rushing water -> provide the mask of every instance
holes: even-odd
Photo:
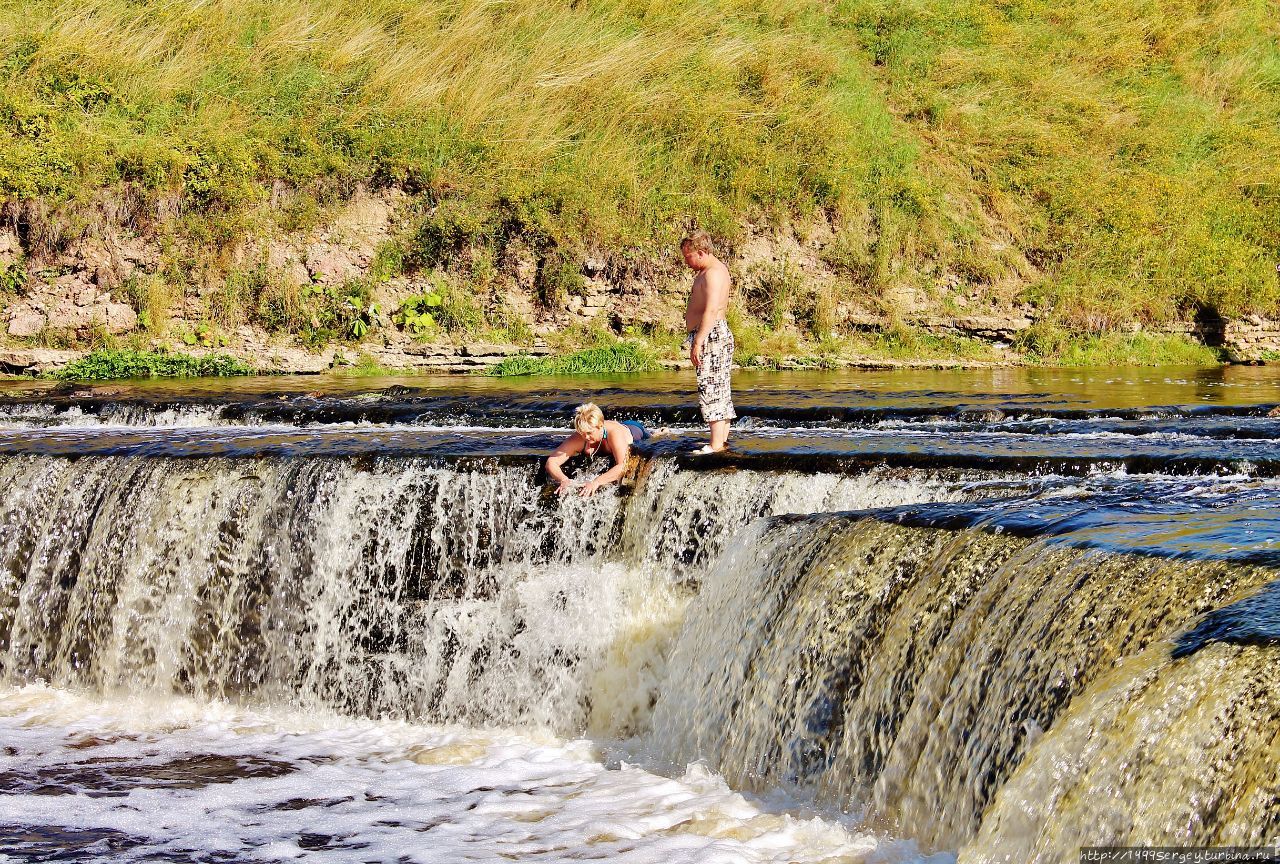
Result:
[[[86,387],[12,384],[0,405],[0,860],[553,861],[1073,861],[1081,843],[1261,844],[1280,835],[1280,656],[1280,478],[1280,377],[1265,368],[1176,372],[1034,372],[745,377],[733,454],[690,458],[693,393],[676,375],[600,383],[279,380]],[[574,404],[586,398],[675,429],[641,448],[623,485],[589,499],[555,496],[536,468]]]

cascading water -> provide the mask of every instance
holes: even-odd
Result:
[[[639,861],[920,861],[919,847],[967,862],[1069,862],[1081,843],[1263,843],[1280,832],[1276,551],[1280,425],[1254,410],[1246,425],[1189,414],[1179,434],[1148,433],[1139,414],[1106,421],[1039,416],[1043,396],[1025,397],[1031,420],[957,407],[939,420],[936,393],[919,393],[930,414],[837,423],[819,403],[804,407],[803,428],[745,424],[734,456],[693,461],[662,440],[644,452],[622,489],[584,500],[544,488],[532,458],[552,440],[541,395],[524,393],[509,406],[474,405],[449,392],[419,399],[256,395],[251,402],[29,400],[0,412],[0,527],[0,726],[15,745],[0,755],[0,787],[14,802],[0,817],[0,847],[121,851],[140,861],[252,848],[257,859],[376,860],[464,860],[473,841],[507,859],[602,857]],[[771,800],[780,790],[872,835],[774,814],[730,794],[719,777]],[[175,813],[163,826],[140,824],[111,797],[128,794]],[[217,847],[196,828],[232,813],[236,835]],[[40,796],[89,792],[73,823]],[[612,758],[546,736],[553,733],[610,742]],[[450,852],[416,857],[419,833]],[[669,781],[625,764],[634,759],[676,775]],[[449,425],[475,413],[498,428]],[[43,823],[66,826],[50,840],[30,832]],[[454,847],[448,833],[463,824],[469,839]],[[222,783],[242,797],[201,792]]]
[[[1108,669],[1067,709],[999,791],[976,837],[960,853],[961,864],[1040,864],[1078,860],[1075,848],[1095,837],[1121,846],[1242,847],[1274,851],[1280,825],[1280,657],[1278,649],[1214,644],[1184,660],[1170,662],[1167,644],[1159,644]]]
[[[1244,846],[1275,813],[1264,784],[1274,790],[1274,739],[1256,730],[1279,728],[1280,691],[1258,688],[1270,678],[1262,654],[1276,662],[1275,648],[1232,662],[1194,661],[1201,672],[1164,673],[1174,662],[1168,641],[1197,616],[1280,577],[1276,569],[1218,561],[1189,561],[1082,549],[980,531],[937,531],[865,517],[781,518],[740,539],[705,582],[672,654],[654,721],[655,735],[678,761],[705,758],[735,783],[762,791],[780,784],[798,786],[839,806],[865,808],[867,817],[935,848],[960,848],[980,829],[1000,839],[1010,833],[983,824],[989,803],[1025,759],[1037,764],[1023,774],[1034,791],[1021,797],[1043,818],[1052,812],[1054,833],[1033,856],[971,857],[976,861],[1067,861],[1082,843],[1127,839],[1151,843],[1172,835],[1185,842],[1230,841]],[[1198,825],[1168,834],[1169,811],[1128,810],[1146,777],[1123,774],[1136,759],[1129,749],[1155,746],[1127,728],[1125,744],[1087,745],[1112,750],[1111,787],[1126,803],[1113,805],[1113,822],[1128,820],[1121,831],[1099,830],[1088,807],[1068,826],[1064,807],[1045,805],[1038,783],[1056,788],[1064,746],[1059,737],[1041,737],[1077,699],[1098,701],[1095,683],[1132,654],[1145,658],[1144,675],[1164,675],[1211,692],[1224,670],[1240,665],[1238,681],[1212,698],[1219,709],[1235,706],[1233,758],[1198,772],[1207,799],[1254,801],[1229,813],[1202,804]],[[1236,789],[1242,761],[1253,786]],[[1160,708],[1148,693],[1135,713]],[[1183,741],[1177,759],[1188,760],[1195,745]],[[1153,689],[1127,681],[1112,688]],[[1181,685],[1161,681],[1156,693]],[[1080,729],[1096,730],[1093,714]],[[1253,695],[1233,704],[1237,691]]]
[[[355,714],[452,722],[539,725],[570,733],[590,729],[615,734],[644,726],[666,646],[689,594],[678,585],[752,517],[784,508],[960,498],[964,486],[930,478],[800,477],[763,473],[708,477],[653,467],[630,499],[606,493],[589,500],[547,494],[532,469],[477,462],[451,467],[423,459],[196,459],[8,457],[0,460],[0,481],[9,492],[0,504],[0,609],[0,668],[11,681],[42,679],[64,686],[188,693],[206,698],[238,695],[278,702],[319,704]]]
[[[40,677],[62,685],[188,692],[207,697],[246,693],[282,700],[313,699],[342,710],[378,715],[551,722],[563,707],[564,669],[607,625],[581,608],[617,609],[617,583],[548,573],[547,564],[588,560],[613,530],[617,501],[565,501],[559,518],[548,518],[527,470],[495,468],[461,473],[415,461],[360,464],[347,460],[159,460],[108,458],[83,460],[11,459],[2,466],[7,487],[24,493],[6,496],[0,533],[10,597],[4,670],[18,680]],[[506,687],[490,682],[506,674]]]

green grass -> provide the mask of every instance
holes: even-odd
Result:
[[[1058,327],[1038,325],[1022,334],[1014,346],[1025,353],[1030,362],[1048,365],[1075,366],[1157,366],[1166,365],[1211,366],[1222,364],[1222,351],[1203,345],[1183,335],[1111,332],[1096,334],[1077,334]]]
[[[265,201],[278,180],[324,203],[323,186],[340,189],[356,180],[403,185],[432,205],[415,234],[410,263],[431,265],[477,240],[499,241],[517,231],[554,261],[574,263],[588,239],[621,246],[674,236],[688,217],[731,234],[739,215],[752,209],[787,216],[837,204],[854,177],[838,143],[864,132],[828,96],[844,60],[807,9],[772,0],[743,15],[719,0],[639,5],[614,0],[586,3],[424,3],[417,0],[236,0],[207,4],[95,0],[74,4],[51,0],[0,2],[0,194],[73,207],[88,203],[94,189],[130,190],[145,197],[177,192],[191,208],[186,230],[216,242],[240,217]],[[303,202],[276,216],[305,224],[317,211]],[[557,285],[570,283],[555,266],[544,269]]]
[[[535,256],[538,300],[553,309],[582,288],[580,265],[588,254],[642,270],[672,252],[671,243],[691,222],[710,228],[733,252],[746,223],[805,231],[817,219],[833,232],[820,253],[840,281],[809,293],[786,263],[755,274],[746,299],[771,332],[819,342],[837,328],[840,303],[904,315],[915,302],[942,309],[960,293],[981,305],[1035,304],[1042,319],[1076,333],[1105,334],[1129,322],[1160,322],[1200,313],[1276,312],[1280,302],[1280,26],[1273,0],[1138,0],[710,0],[460,1],[244,0],[178,4],[153,0],[0,0],[0,204],[25,230],[32,259],[46,259],[106,220],[155,236],[164,252],[159,282],[138,286],[157,323],[190,273],[225,288],[209,294],[207,317],[226,326],[248,321],[314,341],[360,340],[372,318],[347,300],[234,272],[235,251],[245,237],[308,229],[360,182],[409,192],[404,235],[380,253],[373,281],[402,270],[447,270],[469,296],[489,296],[515,243]],[[465,319],[454,326],[526,333],[528,323],[507,315],[500,320]]]
[[[384,377],[404,374],[404,370],[398,370],[380,365],[375,358],[363,352],[355,358],[354,362],[333,367],[331,374],[340,377],[358,378],[369,377]]]
[[[999,294],[1002,283],[1039,306],[1042,314],[1076,331],[1101,332],[1130,321],[1164,321],[1206,309],[1231,316],[1250,309],[1275,310],[1280,289],[1274,270],[1280,244],[1280,17],[1268,0],[1233,0],[1120,3],[1113,0],[969,0],[841,0],[838,15],[875,63],[875,78],[912,131],[929,145],[917,163],[949,201],[937,214],[949,227],[934,260]]]
[[[55,378],[66,380],[107,380],[139,378],[216,376],[221,377],[253,374],[255,370],[238,359],[224,355],[209,355],[198,357],[180,353],[138,351],[127,349],[108,349],[95,351],[52,374]]]
[[[483,370],[482,374],[500,377],[522,376],[577,375],[599,375],[653,371],[661,368],[650,347],[636,342],[623,341],[608,345],[600,345],[564,354],[547,357],[537,357],[521,354],[506,358],[500,363]]]
[[[901,325],[897,325],[875,334],[862,337],[856,341],[865,353],[872,356],[904,361],[941,362],[974,361],[990,362],[1000,358],[990,343],[975,338],[952,335],[935,335],[922,330]]]

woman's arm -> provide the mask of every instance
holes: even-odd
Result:
[[[576,432],[559,445],[546,459],[545,466],[548,475],[558,482],[558,492],[563,495],[574,485],[572,480],[564,474],[561,466],[570,458],[582,452],[586,441]]]
[[[615,464],[607,471],[585,484],[580,491],[580,495],[587,497],[595,493],[598,489],[619,481],[627,470],[630,451],[630,432],[618,423],[606,441]]]

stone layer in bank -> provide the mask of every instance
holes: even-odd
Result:
[[[586,250],[577,264],[574,287],[549,303],[543,282],[549,259],[518,236],[507,243],[483,288],[462,270],[447,264],[382,278],[374,276],[380,250],[398,247],[412,227],[411,198],[401,190],[359,188],[312,230],[261,237],[246,233],[225,250],[225,272],[193,273],[169,306],[148,311],[141,288],[164,273],[165,255],[155,233],[127,227],[105,214],[91,231],[63,246],[46,248],[0,223],[0,273],[10,293],[0,293],[0,372],[40,375],[58,369],[88,352],[41,347],[86,345],[110,336],[168,334],[170,338],[149,340],[158,345],[204,331],[217,294],[234,274],[251,274],[284,284],[339,291],[354,280],[366,280],[377,311],[369,316],[370,335],[361,343],[306,350],[291,333],[271,333],[249,323],[218,325],[214,352],[230,354],[266,372],[317,373],[359,361],[407,372],[467,372],[491,366],[515,354],[548,355],[540,337],[575,326],[601,327],[621,334],[629,327],[680,330],[689,274],[674,256]],[[893,319],[879,306],[870,306],[824,260],[822,251],[832,240],[831,227],[820,222],[802,234],[743,223],[741,238],[726,257],[735,281],[735,303],[750,312],[771,280],[785,277],[792,291],[835,299],[830,325],[835,331],[880,332],[899,322],[932,335],[978,339],[1007,350],[1035,322],[1035,309],[1019,304],[1014,294],[990,294],[949,277],[931,290],[898,291],[892,299]],[[533,346],[478,343],[451,344],[459,335],[435,334],[431,345],[397,325],[395,313],[411,299],[447,289],[467,294],[487,318],[524,321],[535,338]],[[1163,325],[1152,332],[1184,335],[1221,349],[1232,362],[1257,362],[1280,357],[1280,322],[1253,316],[1238,320],[1201,320]],[[920,366],[985,366],[994,364],[961,360],[919,362],[850,357],[829,365],[889,368]],[[784,357],[771,364],[781,369],[811,366],[803,357]],[[270,208],[282,207],[293,192],[282,187],[273,191]],[[792,309],[782,316],[781,329],[801,329]],[[176,344],[176,350],[194,354],[209,353]],[[1010,349],[1001,365],[1020,361]],[[687,368],[687,359],[665,364]]]

